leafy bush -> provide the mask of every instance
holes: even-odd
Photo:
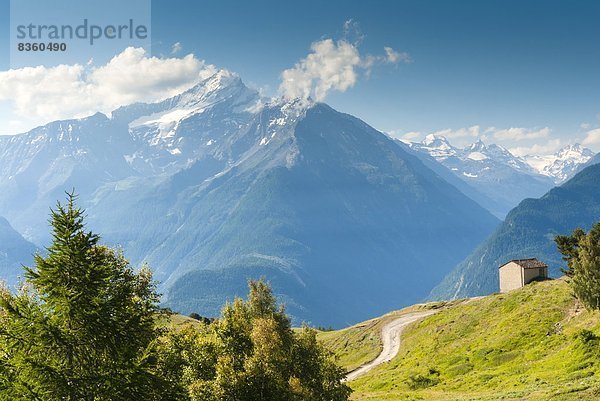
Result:
[[[600,340],[600,337],[590,330],[586,329],[582,329],[575,334],[574,338],[584,344],[589,344],[597,342]]]
[[[213,323],[215,319],[213,318],[204,317],[195,312],[193,312],[187,316],[190,317],[190,318],[198,321],[202,323],[207,325]]]
[[[328,327],[322,326],[317,326],[315,329],[318,331],[324,332],[328,332],[336,330],[331,326],[326,326]]]
[[[435,369],[429,369],[427,374],[415,374],[410,376],[406,381],[407,386],[412,390],[422,389],[432,387],[436,385],[440,382],[439,375],[440,377],[440,372]]]
[[[169,333],[161,342],[159,365],[166,377],[182,390],[180,401],[219,401],[223,400],[248,401],[260,400],[301,401],[346,401],[352,390],[341,382],[346,373],[334,363],[333,355],[322,347],[316,340],[316,331],[307,327],[298,332],[292,331],[289,318],[282,307],[278,306],[269,286],[264,281],[250,281],[248,301],[237,299],[223,309],[221,317],[212,324],[196,329],[189,326],[178,332]]]

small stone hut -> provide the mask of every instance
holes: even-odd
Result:
[[[544,279],[548,278],[548,266],[534,257],[529,259],[522,259],[512,260],[499,267],[500,292],[503,293],[522,287],[534,280]]]

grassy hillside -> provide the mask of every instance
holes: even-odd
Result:
[[[161,315],[157,320],[156,324],[160,327],[173,328],[178,330],[189,325],[196,327],[203,325],[200,321],[184,315],[178,314],[172,314],[170,315]]]
[[[382,351],[382,341],[379,333],[386,324],[405,314],[423,310],[439,308],[448,304],[444,302],[436,302],[432,303],[414,305],[407,308],[389,313],[381,317],[357,324],[348,328],[336,331],[328,331],[318,333],[318,339],[328,348],[335,351],[339,364],[349,371],[353,370],[370,361],[376,358],[378,354]]]
[[[364,400],[600,400],[600,312],[586,312],[572,297],[567,282],[562,279],[528,285],[523,289],[506,294],[498,294],[469,302],[458,303],[409,327],[404,333],[400,353],[394,360],[375,369],[351,384],[355,392],[352,399]],[[323,341],[340,356],[340,363],[350,370],[360,361],[368,359],[377,354],[380,344],[369,336],[376,335],[383,320],[390,319],[391,314],[346,330],[322,334]],[[359,349],[355,357],[348,355],[348,350]]]

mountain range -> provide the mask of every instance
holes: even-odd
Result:
[[[429,134],[421,143],[409,143],[408,147],[419,153],[427,155],[446,167],[470,187],[465,193],[501,219],[524,199],[540,197],[556,184],[564,181],[576,173],[579,167],[588,162],[593,155],[592,151],[577,144],[568,146],[549,156],[528,156],[523,158],[515,156],[508,150],[496,144],[486,145],[480,140],[464,148],[455,147],[443,136]]]
[[[105,243],[121,246],[134,264],[149,263],[161,285],[164,305],[183,313],[197,312],[205,316],[215,316],[224,302],[245,294],[247,278],[267,277],[297,323],[306,320],[315,324],[344,325],[418,301],[500,223],[487,210],[432,170],[420,157],[355,117],[335,111],[325,104],[302,100],[266,100],[244,85],[237,75],[222,70],[180,95],[157,103],[129,105],[106,115],[100,113],[80,120],[58,121],[17,136],[0,138],[0,211],[28,239],[41,246],[49,243],[48,207],[64,197],[64,191],[75,188],[88,216],[89,228],[102,234]],[[2,276],[15,274],[2,269]]]
[[[567,233],[577,226],[588,227],[597,217],[600,198],[596,198],[599,156],[575,143],[550,156],[517,157],[504,147],[479,141],[464,148],[454,147],[446,138],[429,134],[420,144],[395,141],[356,118],[310,100],[265,99],[244,84],[238,76],[223,69],[179,95],[156,103],[138,103],[116,109],[109,115],[98,113],[87,118],[53,122],[24,134],[0,138],[0,214],[9,220],[0,219],[0,275],[13,287],[21,274],[20,263],[31,264],[33,254],[51,241],[47,218],[50,207],[74,187],[88,216],[89,227],[103,236],[104,243],[121,247],[134,264],[149,263],[159,281],[164,305],[183,313],[195,312],[214,317],[223,303],[246,293],[246,279],[266,276],[296,322],[339,326],[348,324],[431,297],[439,299],[486,294],[497,290],[497,266],[506,259],[536,256],[550,263],[552,274],[557,275],[561,263],[552,241],[554,235]]]
[[[544,156],[536,155],[529,155],[524,157],[524,160],[541,174],[552,178],[556,184],[561,184],[576,174],[582,166],[586,165],[594,156],[594,152],[589,149],[584,147],[577,143],[564,147],[553,154]]]

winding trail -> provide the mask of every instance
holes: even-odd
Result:
[[[381,334],[383,346],[383,350],[377,358],[370,362],[348,373],[344,381],[351,381],[368,372],[377,366],[389,361],[393,359],[399,352],[401,341],[401,335],[403,331],[409,324],[436,313],[440,311],[440,309],[420,312],[409,313],[398,318],[385,325],[382,329]]]

